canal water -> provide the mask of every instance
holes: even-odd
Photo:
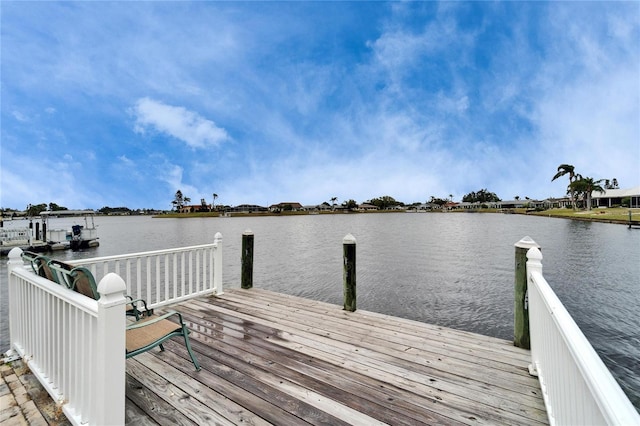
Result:
[[[640,402],[640,230],[629,230],[626,226],[517,215],[452,213],[391,213],[386,214],[350,214],[266,217],[200,218],[180,219],[141,217],[97,217],[100,247],[80,252],[55,252],[53,257],[69,260],[211,243],[217,231],[223,234],[224,287],[239,287],[242,232],[249,230],[255,233],[254,286],[335,304],[342,305],[342,240],[349,233],[357,239],[357,308],[513,340],[514,270],[514,243],[528,235],[542,247],[544,276],[637,408]],[[6,258],[2,258],[1,271],[0,351],[8,350]],[[71,225],[62,218],[50,222],[51,229]]]

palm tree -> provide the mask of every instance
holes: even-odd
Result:
[[[215,193],[212,193],[213,197],[212,210],[215,210],[215,201],[218,197],[219,196]]]
[[[335,206],[337,201],[337,197],[333,197],[329,200],[332,202],[332,210],[335,210]]]
[[[565,164],[561,164],[558,168],[556,173],[552,179],[552,182],[558,178],[568,174],[569,176],[569,183],[568,188],[569,190],[572,207],[575,211],[576,207],[575,204],[574,191],[571,186],[574,181],[576,176],[575,173],[575,169],[573,165]]]
[[[184,197],[182,192],[180,191],[182,190],[178,190],[175,194],[174,199],[171,203],[173,204],[177,211],[179,211],[184,205],[192,200],[188,197]]]
[[[596,181],[592,178],[588,177],[584,178],[580,177],[581,178],[577,179],[570,185],[572,190],[582,195],[582,199],[586,201],[586,206],[587,210],[591,211],[591,201],[592,193],[595,191],[602,193],[606,191],[601,184],[605,179],[601,179]]]

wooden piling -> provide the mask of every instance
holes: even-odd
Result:
[[[253,284],[253,263],[254,241],[254,233],[250,230],[243,231],[242,240],[242,247],[241,270],[241,288],[246,289],[252,288]]]
[[[344,261],[343,270],[344,296],[344,310],[353,312],[356,311],[356,240],[354,236],[348,233],[343,240],[343,257]]]
[[[515,244],[515,294],[514,317],[514,345],[521,348],[530,349],[529,317],[528,312],[527,275],[526,265],[527,259],[526,255],[528,250],[533,247],[541,248],[536,242],[528,236],[526,236]]]

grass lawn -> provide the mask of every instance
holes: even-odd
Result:
[[[640,209],[632,209],[619,207],[617,208],[595,208],[590,211],[584,210],[578,210],[574,211],[566,208],[545,210],[540,212],[530,213],[535,215],[559,217],[593,220],[612,221],[620,221],[627,222],[629,219],[629,212],[631,209],[632,215],[632,220],[640,221]]]

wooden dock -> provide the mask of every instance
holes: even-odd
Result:
[[[528,373],[529,351],[514,347],[512,342],[470,333],[364,311],[346,312],[340,306],[259,290],[231,289],[219,297],[193,299],[171,308],[182,313],[191,331],[191,342],[203,370],[196,372],[179,337],[168,341],[163,352],[154,350],[127,360],[126,399],[126,424],[202,425],[207,424],[320,424],[335,425],[498,424],[549,424],[538,381]]]

